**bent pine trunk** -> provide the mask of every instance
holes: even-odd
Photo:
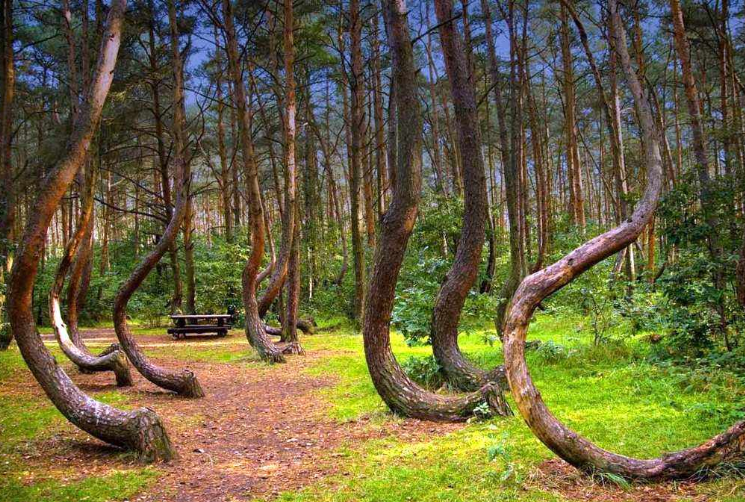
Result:
[[[464,421],[487,407],[494,413],[506,413],[507,406],[499,389],[492,384],[487,384],[478,391],[464,396],[443,396],[428,392],[420,387],[409,378],[397,362],[392,352],[390,342],[390,320],[395,294],[395,288],[405,252],[417,215],[421,184],[421,158],[423,125],[417,93],[416,75],[410,36],[406,20],[406,6],[404,0],[386,0],[383,6],[391,50],[394,57],[394,79],[397,85],[398,132],[399,136],[395,188],[388,210],[382,218],[380,234],[376,248],[367,298],[363,326],[364,348],[369,371],[377,391],[392,411],[410,417],[440,421]]]
[[[38,272],[39,260],[52,217],[80,167],[84,164],[101,116],[102,109],[112,81],[119,47],[126,4],[126,0],[113,0],[109,11],[95,74],[86,100],[74,123],[69,144],[63,157],[45,179],[27,222],[20,249],[11,274],[8,308],[11,327],[21,353],[33,375],[47,395],[61,413],[76,426],[107,443],[136,451],[144,461],[170,460],[175,454],[161,420],[153,411],[146,408],[130,411],[123,411],[90,398],[77,387],[46,348],[37,331],[31,307],[34,281]]]
[[[521,415],[536,436],[555,453],[574,466],[587,472],[607,472],[630,479],[652,481],[686,478],[698,475],[719,463],[742,458],[745,441],[745,421],[741,421],[723,433],[698,446],[650,459],[636,459],[613,453],[598,447],[566,426],[551,414],[531,379],[525,359],[525,343],[528,325],[534,311],[541,301],[602,260],[616,253],[635,241],[652,217],[658,202],[662,186],[662,163],[658,133],[647,96],[631,64],[624,29],[617,11],[616,0],[608,0],[616,45],[633,96],[644,139],[647,174],[647,187],[633,214],[619,226],[587,242],[554,264],[529,276],[521,283],[510,307],[506,324],[504,343],[505,362],[509,384]]]

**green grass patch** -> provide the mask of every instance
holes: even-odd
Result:
[[[137,470],[118,472],[99,477],[89,477],[69,483],[56,480],[48,480],[28,485],[12,479],[4,486],[0,485],[0,499],[6,502],[110,502],[127,500],[143,490],[154,482],[157,477],[157,470],[150,468],[145,468]]]

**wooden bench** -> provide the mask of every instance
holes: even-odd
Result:
[[[218,336],[223,337],[227,335],[229,329],[232,327],[233,315],[229,314],[180,314],[168,316],[174,321],[175,326],[166,331],[175,339],[186,338],[186,334],[216,333]]]

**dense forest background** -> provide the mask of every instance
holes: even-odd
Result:
[[[612,46],[606,9],[594,2],[484,1],[457,4],[454,22],[465,42],[469,76],[476,91],[488,200],[487,236],[475,287],[469,291],[463,314],[464,327],[485,325],[504,308],[520,278],[552,262],[582,242],[619,223],[631,213],[645,184],[643,146],[633,104]],[[745,301],[745,143],[743,65],[745,42],[743,4],[726,0],[696,0],[679,4],[690,49],[689,61],[676,48],[671,6],[666,2],[624,1],[622,16],[628,30],[632,57],[651,99],[662,137],[665,183],[660,210],[636,242],[543,303],[545,311],[582,313],[599,344],[633,332],[654,332],[660,358],[694,357],[740,365]],[[108,323],[118,288],[163,233],[173,210],[174,107],[173,36],[184,64],[186,160],[191,169],[188,206],[178,239],[133,297],[128,314],[156,326],[170,312],[225,312],[230,306],[241,310],[241,273],[250,249],[250,195],[244,167],[220,6],[207,1],[179,2],[175,33],[164,2],[138,1],[129,4],[119,61],[88,166],[95,204],[87,264],[83,270],[82,323]],[[240,2],[235,5],[237,39],[246,86],[268,244],[264,265],[288,261],[286,221],[295,196],[289,189],[296,182],[299,243],[300,317],[341,316],[358,323],[378,226],[392,195],[396,110],[391,104],[391,62],[381,10],[376,2],[301,1],[295,6],[293,32],[297,124],[293,168],[288,170],[286,34],[283,7],[277,2]],[[3,248],[10,264],[25,222],[35,210],[36,189],[64,146],[94,65],[107,6],[98,0],[50,3],[4,1]],[[468,180],[464,178],[454,111],[434,10],[428,2],[410,1],[408,7],[425,126],[422,203],[397,290],[393,324],[412,344],[427,343],[435,298],[458,249]],[[46,302],[63,251],[75,232],[87,182],[79,174],[55,215],[43,251],[41,272],[34,288],[34,311],[39,324],[49,324]],[[689,102],[696,97],[703,142],[697,139]],[[696,81],[696,95],[687,96],[687,77]],[[281,317],[284,309],[275,302],[269,319]]]

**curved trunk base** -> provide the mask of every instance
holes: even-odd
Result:
[[[307,319],[298,319],[296,324],[297,328],[301,330],[305,335],[311,334],[315,334],[315,328],[318,326],[313,318]]]
[[[624,249],[635,241],[653,217],[662,191],[662,160],[660,151],[659,134],[645,88],[639,80],[628,52],[625,30],[618,12],[617,0],[609,0],[608,4],[615,44],[633,96],[644,140],[647,177],[647,186],[632,215],[616,227],[588,241],[548,267],[525,278],[513,297],[505,325],[504,351],[506,369],[510,387],[520,413],[536,437],[555,453],[570,464],[586,472],[608,472],[631,480],[658,481],[701,477],[710,473],[723,463],[742,463],[745,458],[745,421],[740,421],[725,432],[698,446],[650,459],[635,459],[602,449],[564,425],[551,413],[532,381],[525,358],[525,345],[529,324],[535,310],[543,300],[601,261]]]
[[[303,355],[306,353],[298,341],[294,341],[287,344],[282,350],[282,354],[295,355]]]
[[[408,417],[440,422],[462,422],[474,417],[513,416],[512,412],[499,385],[492,383],[488,383],[477,390],[466,395],[456,396],[441,395],[426,391],[410,379],[399,365],[390,349],[388,332],[386,331],[377,335],[388,342],[388,349],[382,348],[383,357],[379,357],[378,349],[373,348],[369,336],[365,340],[365,348],[368,365],[373,382],[382,399],[394,413]]]
[[[301,330],[304,334],[309,335],[315,334],[315,329],[317,325],[314,320],[305,320],[299,319],[296,324],[296,327]],[[283,334],[282,328],[275,327],[267,324],[265,324],[264,329],[267,334],[273,336],[282,336]]]
[[[170,371],[155,364],[146,357],[132,335],[126,322],[123,309],[117,308],[114,322],[115,328],[121,347],[137,370],[150,382],[166,390],[170,390],[185,398],[200,398],[206,396],[196,376],[192,371],[185,369],[180,372]]]
[[[260,321],[257,323],[251,323],[247,318],[246,329],[246,336],[250,345],[257,351],[262,360],[271,364],[278,363],[285,363],[286,361],[281,349],[271,340],[268,337],[264,326]],[[281,328],[278,333],[281,335]]]
[[[177,457],[177,455],[166,432],[164,425],[156,413],[152,410],[148,408],[143,408],[135,412],[135,416],[132,422],[132,435],[136,442],[131,446],[138,454],[139,460],[146,463],[161,462],[172,460]]]
[[[508,386],[505,369],[503,364],[487,372],[467,360],[460,350],[457,338],[457,330],[453,333],[440,333],[434,328],[431,337],[434,356],[448,384],[454,389],[469,392],[476,391],[488,383],[493,383],[506,390]]]

